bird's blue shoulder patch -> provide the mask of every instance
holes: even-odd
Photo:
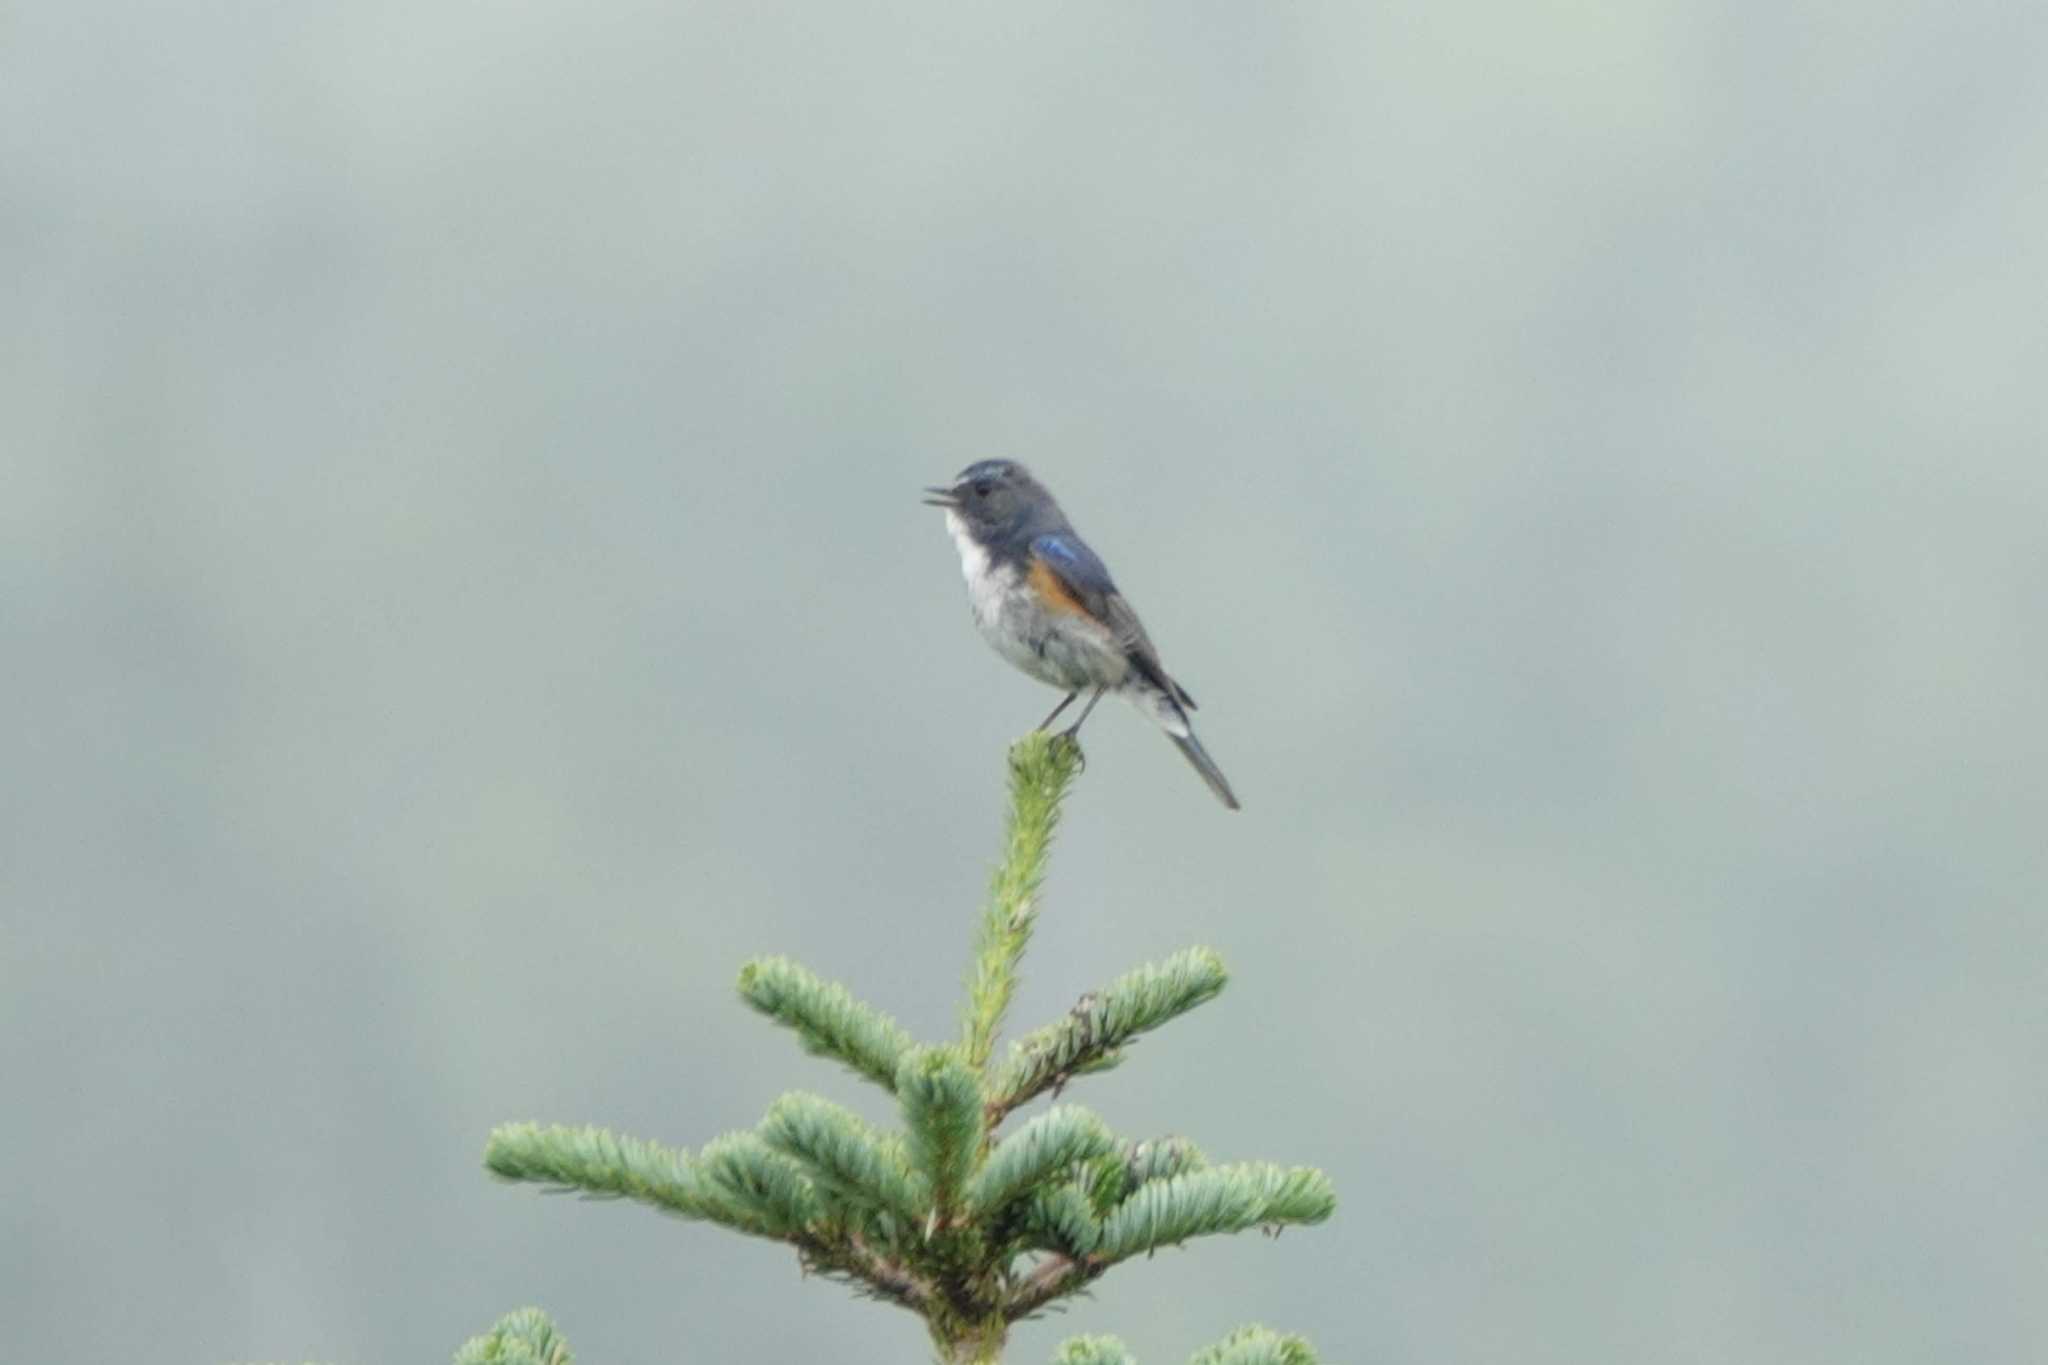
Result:
[[[1115,586],[1105,565],[1079,537],[1069,532],[1050,532],[1034,538],[1031,543],[1032,558],[1041,562],[1064,583],[1075,596],[1085,601],[1099,598],[1115,591]]]

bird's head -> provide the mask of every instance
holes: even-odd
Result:
[[[970,464],[951,484],[925,488],[925,503],[949,510],[981,538],[1033,529],[1058,518],[1058,509],[1049,493],[1024,466],[1011,460],[993,459]]]

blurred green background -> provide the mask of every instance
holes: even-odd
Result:
[[[0,1048],[7,1098],[0,1316],[21,1359],[433,1361],[519,1303],[545,1304],[588,1362],[922,1359],[914,1320],[799,1278],[784,1250],[649,1214],[493,1185],[478,1158],[498,1120],[588,1121],[695,1146],[801,1085],[884,1112],[734,1000],[742,960],[786,950],[933,1036],[948,1030],[999,816],[1002,748],[1052,701],[975,637],[951,546],[917,489],[992,454],[1025,459],[1053,486],[1145,616],[1247,807],[1231,817],[1128,707],[1098,712],[1016,1020],[1033,1025],[1134,962],[1207,941],[1236,969],[1231,992],[1071,1094],[1125,1130],[1329,1169],[1343,1204],[1327,1227],[1160,1255],[1013,1345],[1030,1362],[1072,1331],[1116,1331],[1157,1365],[1254,1318],[1312,1336],[1333,1362],[2036,1361],[2048,1356],[2048,933],[2042,917],[2048,490],[2048,11],[2033,3],[1042,4],[28,3],[0,9],[0,770]]]

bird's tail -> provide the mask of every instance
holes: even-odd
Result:
[[[1162,688],[1155,687],[1142,690],[1129,690],[1125,694],[1140,710],[1151,718],[1173,741],[1223,804],[1231,810],[1240,809],[1240,805],[1224,775],[1195,736],[1185,710],[1178,698]]]
[[[1169,731],[1169,736],[1223,804],[1231,810],[1240,809],[1240,805],[1224,775],[1189,728],[1178,734]]]

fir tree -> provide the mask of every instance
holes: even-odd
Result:
[[[499,1178],[639,1201],[663,1211],[791,1245],[802,1267],[919,1316],[944,1362],[998,1362],[1011,1324],[1083,1291],[1122,1261],[1201,1236],[1324,1221],[1335,1199],[1322,1171],[1257,1162],[1212,1163],[1186,1139],[1127,1140],[1082,1106],[1059,1103],[1003,1131],[1020,1107],[1119,1063],[1132,1039],[1219,995],[1227,979],[1220,957],[1199,946],[1135,970],[1084,996],[1061,1018],[997,1051],[996,1044],[1038,912],[1038,895],[1062,802],[1082,763],[1078,746],[1064,737],[1032,734],[1010,750],[1010,806],[1003,850],[979,930],[959,1039],[921,1045],[884,1014],[784,957],[757,958],[739,973],[745,1003],[793,1032],[806,1051],[834,1060],[894,1096],[904,1128],[884,1133],[841,1106],[803,1091],[782,1096],[755,1130],[722,1136],[695,1154],[589,1127],[500,1126],[490,1137],[484,1163]],[[569,1365],[569,1350],[542,1313],[522,1309],[462,1348],[457,1365]],[[1191,1365],[1314,1365],[1304,1341],[1250,1326],[1198,1354]],[[1057,1365],[1128,1365],[1134,1359],[1113,1336],[1069,1339],[1057,1353]]]

